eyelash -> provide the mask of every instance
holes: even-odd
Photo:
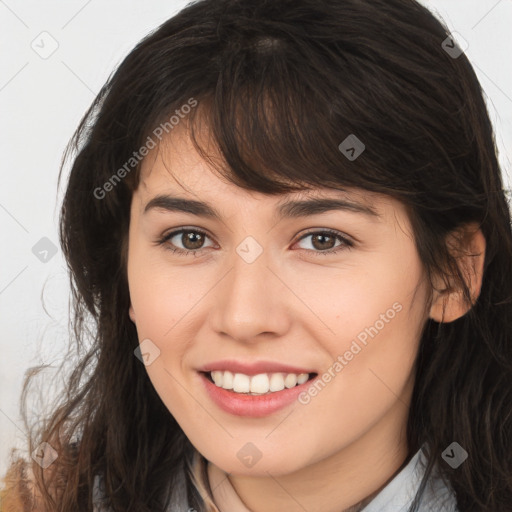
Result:
[[[350,250],[355,245],[352,241],[341,235],[337,231],[329,229],[323,229],[321,230],[311,231],[303,235],[296,243],[311,235],[320,234],[327,234],[334,237],[342,242],[340,246],[324,251],[317,251],[309,249],[301,249],[310,252],[312,252],[316,255],[332,255],[344,250]],[[177,234],[191,232],[201,234],[209,238],[210,238],[206,232],[197,228],[183,228],[165,235],[157,241],[157,245],[165,246],[165,250],[169,250],[179,255],[187,256],[190,254],[196,255],[204,249],[190,250],[183,250],[166,243]]]

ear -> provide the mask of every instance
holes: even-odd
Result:
[[[135,325],[136,322],[135,317],[135,313],[132,305],[130,305],[129,310],[129,316],[131,320]]]
[[[465,301],[462,290],[458,288],[451,281],[446,288],[446,283],[437,278],[434,283],[434,294],[429,316],[435,321],[441,323],[449,323],[463,316],[474,304],[479,296],[482,283],[486,244],[485,238],[478,223],[471,222],[449,234],[447,242],[450,251],[457,260],[463,276],[471,294],[471,305]]]

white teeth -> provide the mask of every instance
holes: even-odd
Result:
[[[267,374],[257,374],[259,375],[252,376],[250,380],[250,391],[253,393],[259,393],[261,394],[269,392],[269,379]],[[239,390],[234,390],[237,391]]]
[[[297,383],[297,376],[294,374],[287,374],[286,379],[285,377],[284,383],[287,388],[291,388],[295,386]]]
[[[227,371],[217,371],[210,372],[212,379],[216,386],[233,391],[237,393],[264,394],[271,392],[283,391],[286,388],[291,388],[304,383],[309,379],[309,373],[296,374],[274,373],[268,374],[264,373],[252,376],[239,373],[234,373]]]
[[[271,392],[279,391],[283,390],[285,387],[283,374],[281,373],[273,373],[275,374],[271,374],[270,380],[270,384],[269,388]]]
[[[308,380],[309,376],[310,375],[305,373],[303,374],[298,375],[297,382],[299,385],[304,383]]]
[[[240,393],[248,393],[250,390],[250,382],[251,380],[249,376],[239,373],[235,373],[233,380],[233,391]]]
[[[222,387],[223,385],[223,372],[221,371],[212,371],[211,374],[211,376],[214,382],[218,387]]]
[[[225,389],[233,389],[233,375],[230,371],[227,371],[223,372],[219,372],[223,374],[222,377],[222,387]]]

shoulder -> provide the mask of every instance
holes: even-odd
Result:
[[[9,467],[5,475],[0,480],[0,512],[46,512],[43,507],[41,494],[38,488],[34,474],[32,470],[31,463],[22,458],[17,458]]]
[[[24,459],[18,459],[12,463],[0,484],[0,512],[18,512],[31,511],[38,512],[38,509],[34,509],[35,502],[34,489],[34,480],[28,464]]]
[[[416,452],[405,466],[379,493],[363,510],[367,512],[393,512],[399,510],[407,510],[415,500],[425,474],[427,459],[423,447]],[[418,512],[429,512],[434,510],[438,512],[457,512],[457,502],[449,484],[443,479],[436,465],[426,482],[425,487],[418,504]]]

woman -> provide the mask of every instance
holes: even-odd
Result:
[[[443,25],[427,9],[412,0],[282,0],[266,1],[202,0],[186,7],[145,39],[126,57],[87,113],[74,137],[75,155],[61,214],[61,243],[72,273],[76,341],[84,341],[94,321],[94,335],[71,379],[60,407],[30,440],[31,465],[19,460],[10,471],[7,500],[16,499],[16,488],[28,484],[21,499],[41,510],[155,511],[159,510],[244,511],[511,511],[511,341],[512,242],[510,220],[490,122],[478,81],[466,57]]]

